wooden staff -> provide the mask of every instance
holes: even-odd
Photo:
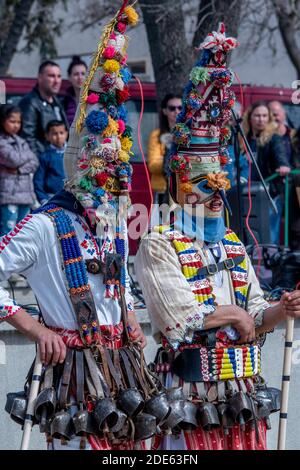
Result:
[[[278,435],[278,443],[277,450],[285,450],[286,442],[287,417],[289,393],[290,377],[292,361],[292,348],[293,344],[294,322],[294,318],[287,316],[286,325],[285,345],[284,352],[283,371],[282,380],[282,393],[281,400],[280,417]]]
[[[30,438],[31,430],[33,425],[34,411],[35,401],[39,391],[41,377],[42,367],[42,363],[40,359],[40,352],[38,347],[37,351],[33,373],[31,385],[28,399],[28,403],[26,413],[23,429],[23,433],[22,438],[20,450],[28,450]]]

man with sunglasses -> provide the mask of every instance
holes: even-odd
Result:
[[[260,352],[264,334],[289,315],[300,318],[300,291],[283,295],[279,303],[272,307],[266,302],[245,248],[235,233],[224,226],[223,210],[227,203],[225,192],[230,186],[222,167],[227,163],[226,141],[230,138],[226,127],[235,98],[230,88],[233,73],[225,68],[227,52],[237,46],[236,39],[226,37],[222,23],[218,31],[210,33],[201,45],[202,55],[190,73],[190,80],[184,92],[184,107],[173,130],[174,147],[169,160],[171,197],[175,203],[173,207],[174,217],[169,225],[155,227],[142,239],[136,259],[136,274],[144,295],[155,339],[163,345],[156,355],[156,370],[165,384],[169,397],[180,397],[180,404],[174,398],[173,409],[177,411],[177,420],[170,422],[171,432],[164,437],[158,435],[152,447],[167,450],[261,450],[266,448],[266,431],[269,427],[269,414],[279,407],[267,405],[278,400],[280,392],[273,388],[267,388],[262,377]]]

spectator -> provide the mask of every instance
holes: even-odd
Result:
[[[247,183],[248,179],[248,161],[245,155],[241,152],[239,140],[236,135],[235,130],[235,120],[232,116],[228,123],[231,132],[230,137],[227,148],[229,156],[228,163],[224,167],[224,171],[227,171],[228,173],[227,177],[230,181],[231,188],[234,188],[237,184],[237,168],[236,157],[235,152],[237,151],[239,155],[240,179],[240,183],[243,184]],[[241,107],[240,103],[236,101],[234,108],[236,118],[240,120],[241,112]],[[237,149],[234,148],[237,144]]]
[[[260,101],[253,104],[246,112],[244,116],[244,130],[255,158],[262,174],[263,178],[265,179],[277,172],[283,177],[290,172],[290,167],[286,157],[286,154],[282,139],[277,133],[276,123],[274,121],[267,105],[264,101]],[[283,206],[282,192],[283,188],[282,182],[276,178],[270,185],[270,193],[275,203],[279,213],[277,215],[271,207],[270,211],[271,243],[279,244],[280,224]],[[259,181],[259,176],[252,164],[252,172],[251,177],[252,181]]]
[[[57,96],[61,86],[62,79],[59,65],[49,60],[42,63],[39,68],[37,85],[20,102],[20,107],[22,111],[23,121],[22,137],[26,140],[34,153],[38,156],[45,151],[47,143],[45,139],[45,135],[46,127],[49,121],[54,120],[63,121],[67,126],[67,120],[62,106]]]
[[[286,153],[286,157],[289,163],[291,163],[292,153],[292,139],[295,135],[295,130],[291,128],[287,125],[287,121],[286,112],[283,105],[278,101],[270,101],[268,106],[277,125],[277,132],[282,138],[285,147]]]
[[[38,200],[42,205],[48,201],[55,193],[63,189],[65,176],[64,173],[63,159],[68,133],[65,123],[61,121],[57,121],[53,120],[48,123],[46,129],[46,139],[49,143],[46,151],[41,154],[39,158],[40,160],[40,165],[34,177],[34,186],[36,195]]]
[[[2,236],[12,230],[17,222],[24,218],[26,214],[30,211],[30,207],[34,200],[34,192],[32,180],[32,176],[38,166],[38,161],[35,155],[31,150],[27,142],[22,138],[18,134],[21,129],[22,123],[21,110],[17,107],[13,105],[4,105],[0,107],[0,235]]]
[[[72,60],[68,68],[68,78],[71,84],[71,85],[66,91],[66,95],[63,102],[64,109],[68,120],[69,125],[71,125],[75,116],[76,111],[79,101],[80,91],[84,81],[87,70],[87,66],[85,62],[81,60],[80,56],[73,56]]]
[[[171,94],[167,94],[161,102],[160,121],[160,127],[151,132],[149,139],[147,161],[149,170],[151,174],[151,185],[154,192],[156,203],[161,204],[164,200],[167,187],[167,183],[163,168],[164,164],[164,156],[170,147],[172,140],[170,132],[175,125],[177,116],[182,109],[182,100],[179,95]]]

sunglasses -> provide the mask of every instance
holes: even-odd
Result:
[[[174,112],[176,109],[180,111],[182,110],[182,105],[176,106],[172,105],[168,105],[167,108],[170,112]]]

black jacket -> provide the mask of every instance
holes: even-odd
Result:
[[[61,104],[57,97],[53,97],[53,103],[48,102],[42,98],[36,85],[36,87],[22,99],[19,104],[22,112],[23,123],[21,136],[27,141],[33,152],[37,155],[45,151],[48,144],[45,139],[45,130],[49,121],[54,120],[62,120],[66,125],[68,130],[68,122],[65,113]]]
[[[250,137],[249,140],[250,146],[253,152],[256,153],[256,161],[264,179],[265,179],[272,175],[281,166],[290,166],[282,139],[278,134],[274,134],[268,142],[262,146],[256,145],[256,141]],[[283,187],[282,178],[279,177],[270,183],[270,192],[272,197],[274,197],[282,192]],[[252,181],[259,181],[259,177],[256,170],[252,165],[252,175],[251,177]]]

